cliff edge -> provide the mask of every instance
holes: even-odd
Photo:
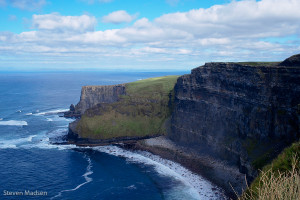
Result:
[[[70,111],[65,113],[65,117],[74,117],[78,119],[69,125],[68,141],[78,144],[105,144],[115,142],[148,138],[154,136],[166,134],[168,119],[171,115],[171,111],[169,107],[170,99],[176,81],[179,76],[167,76],[162,77],[147,79],[125,84],[108,86],[86,86],[82,88],[80,102],[75,106],[70,106]]]
[[[70,111],[64,113],[64,117],[67,117],[72,118],[70,117],[80,118],[82,114],[83,115],[86,110],[101,103],[111,103],[116,102],[119,100],[119,96],[121,95],[125,95],[126,94],[125,89],[125,84],[117,84],[119,85],[115,85],[93,86],[83,86],[81,92],[80,100],[78,104],[75,106],[72,104],[70,107]]]
[[[299,138],[300,106],[300,67],[299,60],[300,56],[299,54],[279,63],[260,64],[254,63],[207,63],[203,66],[198,67],[192,70],[191,74],[179,77],[175,87],[175,95],[174,110],[172,114],[171,131],[168,136],[176,143],[184,146],[188,146],[194,150],[212,155],[228,162],[238,166],[240,171],[248,176],[248,180],[252,180],[257,174],[257,169],[259,169],[278,154],[285,147]]]

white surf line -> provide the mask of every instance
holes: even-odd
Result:
[[[46,115],[57,114],[63,112],[69,111],[69,109],[55,109],[57,110],[52,110],[36,113],[32,115],[38,115],[36,116],[42,115]]]
[[[4,140],[0,140],[0,149],[15,148],[17,148],[17,145],[28,142],[32,142],[32,139],[38,135],[31,135],[25,138],[12,139]]]
[[[11,120],[5,121],[1,120],[0,123],[0,125],[11,126],[26,126],[29,124],[25,121]]]
[[[84,182],[80,184],[74,188],[72,189],[64,190],[60,191],[57,195],[49,199],[51,199],[51,200],[56,198],[61,197],[62,193],[67,192],[75,191],[84,185],[92,181],[93,180],[89,175],[93,174],[93,171],[91,170],[92,166],[92,163],[90,158],[85,155],[87,154],[84,154],[84,156],[87,160],[88,161],[88,165],[86,169],[86,172],[82,175],[85,179],[85,182]]]
[[[162,175],[174,178],[184,184],[188,188],[187,192],[196,199],[223,199],[224,197],[223,192],[217,187],[212,185],[209,181],[190,171],[179,164],[169,160],[161,158],[162,157],[144,151],[134,152],[128,151],[115,146],[103,146],[101,147],[93,147],[93,149],[102,152],[107,153],[111,155],[124,157],[127,161],[132,162],[146,164],[154,167],[155,171]]]

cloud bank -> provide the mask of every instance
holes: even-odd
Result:
[[[300,33],[300,0],[264,0],[257,2],[253,0],[244,1],[234,1],[228,4],[215,6],[205,9],[194,9],[187,12],[172,13],[163,15],[151,21],[146,18],[137,19],[132,25],[128,25],[123,28],[95,31],[94,28],[98,22],[95,17],[86,15],[76,16],[62,16],[57,13],[32,16],[32,26],[35,30],[15,34],[7,32],[0,33],[0,54],[14,56],[25,55],[36,55],[38,59],[31,61],[39,63],[47,62],[51,64],[57,62],[66,63],[78,62],[77,58],[84,58],[95,61],[95,66],[104,67],[108,65],[122,66],[120,64],[129,65],[135,62],[139,65],[146,62],[150,65],[160,63],[165,66],[159,67],[173,66],[177,63],[179,67],[194,67],[201,64],[205,61],[248,60],[280,60],[300,51],[300,43],[299,39]],[[136,16],[131,15],[122,10],[111,13],[102,18],[102,22],[115,24],[134,21]],[[8,64],[12,60],[6,60]]]
[[[60,14],[56,13],[51,13],[53,14],[39,15],[33,15],[32,20],[32,26],[37,29],[41,31],[49,30],[54,31],[73,31],[78,33],[90,31],[93,31],[95,26],[97,22],[95,17],[87,16],[89,15],[73,16],[61,16]]]

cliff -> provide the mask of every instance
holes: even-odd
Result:
[[[69,125],[68,141],[83,144],[104,144],[121,141],[140,139],[166,134],[166,124],[171,114],[169,106],[169,99],[178,76],[168,76],[166,77],[153,78],[125,84],[109,86],[86,86],[82,88],[80,102],[75,106],[71,106],[70,111],[65,113],[65,117],[73,117],[80,118]]]
[[[239,167],[240,171],[248,175],[248,180],[252,180],[256,175],[257,169],[260,168],[273,158],[285,147],[293,141],[299,138],[300,106],[300,70],[299,59],[300,55],[292,57],[279,64],[273,63],[263,65],[255,63],[207,63],[203,66],[193,69],[191,74],[179,77],[175,87],[175,95],[174,110],[172,116],[171,127],[171,131],[168,136],[176,143],[184,146],[188,146],[196,151],[213,155]]]
[[[180,77],[174,76],[155,78],[114,86],[89,86],[83,87],[80,101],[76,106],[72,106],[66,116],[81,118],[70,124],[68,137],[70,142],[78,144],[104,144],[130,140],[138,140],[159,135],[167,135],[166,140],[171,139],[176,148],[172,149],[162,146],[147,146],[147,142],[140,141],[133,145],[136,149],[144,149],[180,163],[197,173],[201,173],[212,181],[225,189],[228,193],[233,192],[228,182],[240,193],[244,186],[242,186],[243,178],[241,173],[246,174],[249,182],[257,175],[257,171],[279,154],[284,147],[299,139],[300,129],[300,53],[287,59],[280,63],[208,63],[192,70],[191,73]]]
[[[74,117],[78,118],[88,109],[93,107],[100,103],[111,103],[116,102],[119,100],[119,96],[121,95],[125,95],[125,84],[118,84],[120,85],[116,85],[94,86],[83,86],[81,92],[80,100],[78,104],[75,106],[72,104],[70,107],[70,111],[64,113],[65,118],[66,117]]]

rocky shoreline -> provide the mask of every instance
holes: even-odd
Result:
[[[240,173],[237,167],[229,164],[223,161],[213,157],[206,154],[201,154],[187,147],[179,146],[174,143],[169,139],[164,136],[156,137],[137,141],[129,143],[125,143],[117,144],[121,147],[129,150],[138,150],[147,151],[151,153],[172,161],[178,163],[184,167],[197,174],[203,177],[224,190],[224,194],[228,197],[234,199],[236,198],[235,192],[233,191],[232,187],[240,194],[242,190],[246,186],[245,179],[245,174]]]
[[[115,141],[115,142],[95,142],[90,143],[89,141],[82,142],[68,141],[67,144],[74,144],[77,146],[89,146],[93,147],[96,146],[115,145],[130,151],[138,151],[136,150],[146,151],[159,156],[165,159],[170,160],[181,165],[186,168],[190,170],[190,171],[203,177],[217,186],[223,190],[224,195],[224,199],[229,198],[235,199],[236,196],[232,188],[235,188],[236,192],[241,193],[242,189],[245,188],[245,175],[239,172],[238,168],[223,161],[213,157],[206,154],[200,154],[199,152],[195,152],[190,148],[177,145],[165,136],[158,136],[145,139],[141,139],[137,140],[133,139],[125,141],[124,140],[119,143]]]

